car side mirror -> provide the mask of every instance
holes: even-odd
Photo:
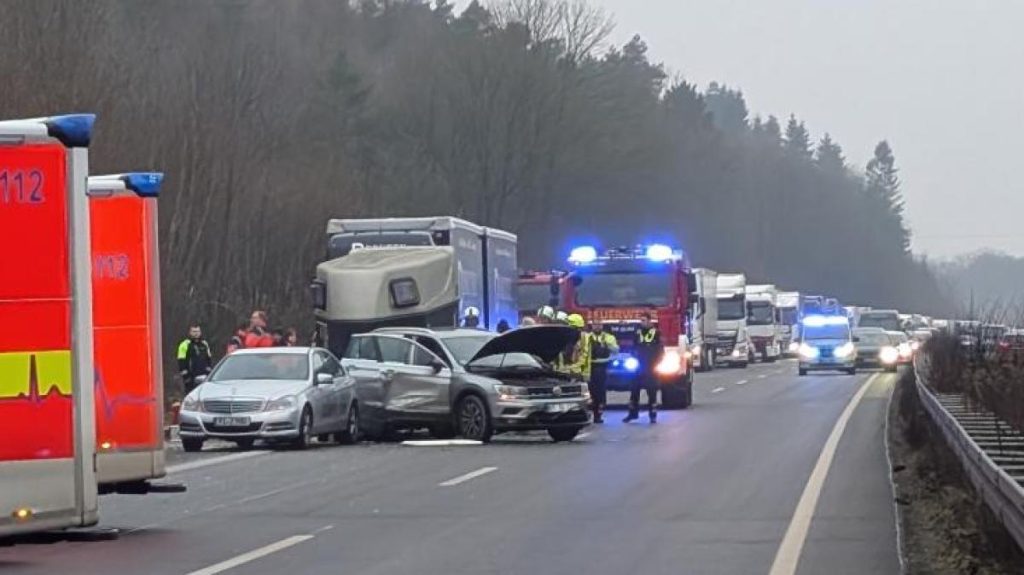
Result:
[[[331,374],[325,373],[317,373],[315,380],[315,385],[330,384],[334,382],[334,378]]]
[[[435,374],[440,373],[446,366],[441,360],[434,359],[429,364]]]
[[[196,385],[200,385],[208,380],[208,376],[206,375],[199,375],[194,378],[194,382]]]

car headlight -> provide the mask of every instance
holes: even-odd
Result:
[[[674,376],[679,374],[682,370],[682,360],[677,352],[666,352],[662,358],[655,367],[655,373],[664,376]]]
[[[791,353],[798,353],[800,348],[800,343],[794,341],[790,343],[788,347],[788,351]]]
[[[912,351],[916,352],[920,349],[921,345],[920,341],[913,341],[910,345]]]
[[[181,408],[183,411],[197,412],[201,411],[201,403],[197,396],[190,394],[184,398]]]
[[[815,359],[819,357],[820,353],[819,348],[806,344],[807,343],[802,343],[799,348],[799,352],[800,356],[806,359]]]
[[[691,351],[692,355],[697,356],[701,355],[702,349],[701,345],[696,345],[692,347],[690,351]]]
[[[589,389],[589,385],[585,383],[581,383],[581,394],[583,398],[588,399],[592,396]]]
[[[911,358],[913,354],[913,351],[911,347],[908,343],[901,343],[898,348],[898,353],[901,358],[906,359]]]
[[[503,385],[494,385],[495,392],[498,394],[500,400],[511,400],[524,399],[529,397],[529,391],[526,387]]]
[[[896,363],[899,358],[899,351],[894,347],[890,346],[886,346],[881,349],[879,355],[880,360],[884,363],[889,364]]]
[[[283,411],[292,409],[296,406],[297,400],[296,396],[291,395],[285,396],[269,401],[264,410],[270,412],[273,411]]]
[[[834,349],[834,355],[836,358],[843,359],[848,357],[852,355],[855,351],[855,347],[850,341],[839,346]]]

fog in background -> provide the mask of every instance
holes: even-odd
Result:
[[[612,38],[619,46],[637,32],[649,43],[652,57],[703,88],[713,80],[743,89],[752,112],[784,118],[796,112],[816,137],[826,128],[842,146],[851,161],[863,166],[879,138],[891,140],[901,170],[914,251],[941,258],[989,247],[1024,256],[1024,233],[1019,222],[1024,209],[1024,187],[1019,176],[1022,152],[1019,140],[1024,131],[1024,73],[1024,43],[1020,35],[1024,20],[1024,2],[986,0],[592,0],[614,14],[617,26]]]

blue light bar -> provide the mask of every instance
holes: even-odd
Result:
[[[45,119],[44,123],[47,127],[49,136],[55,138],[68,147],[86,147],[90,145],[93,126],[96,118],[95,114],[75,114],[73,115],[56,116]]]
[[[675,254],[670,246],[662,244],[652,244],[646,248],[646,258],[655,261],[668,261],[675,258]]]
[[[810,327],[821,327],[829,325],[848,325],[850,320],[845,316],[833,316],[811,315],[803,318],[803,325]]]
[[[125,184],[128,189],[134,192],[141,197],[158,197],[160,192],[164,174],[157,172],[148,173],[140,172],[138,173],[128,173],[123,175],[121,179]]]
[[[580,246],[572,250],[568,259],[570,263],[582,264],[591,263],[598,258],[597,250],[592,246]]]

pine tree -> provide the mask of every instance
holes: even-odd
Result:
[[[816,152],[816,160],[818,167],[829,173],[838,174],[844,174],[847,168],[846,161],[841,146],[832,139],[830,134],[826,133],[819,142]]]
[[[748,129],[748,118],[749,112],[742,92],[738,90],[733,90],[716,82],[712,82],[704,94],[705,106],[712,116],[715,126],[724,133],[732,135],[739,135]]]
[[[812,157],[812,152],[809,132],[802,121],[798,121],[795,115],[791,115],[787,124],[784,146],[785,151],[798,159],[810,160]]]
[[[874,151],[874,156],[867,164],[865,176],[865,184],[867,196],[870,201],[878,202],[886,213],[886,224],[889,229],[896,237],[904,252],[909,253],[910,247],[910,233],[905,224],[903,215],[904,211],[904,202],[901,191],[901,184],[895,164],[895,158],[889,143],[883,139],[876,147]]]

